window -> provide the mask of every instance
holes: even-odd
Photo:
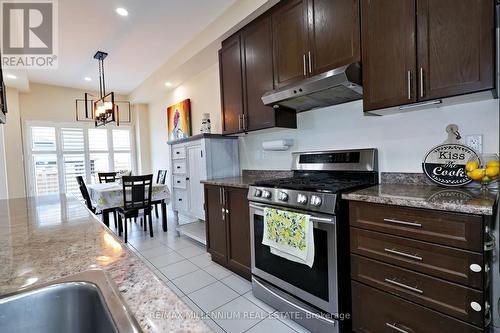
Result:
[[[98,182],[97,172],[107,172],[113,170],[132,170],[134,165],[133,154],[132,136],[131,129],[126,127],[117,129],[111,127],[105,128],[90,128],[73,124],[66,126],[57,124],[45,125],[27,123],[27,145],[28,149],[27,168],[29,172],[28,182],[31,195],[38,195],[60,193],[68,193],[80,195],[79,187],[76,181],[76,176],[82,176],[88,184]]]

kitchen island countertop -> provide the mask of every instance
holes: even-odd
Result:
[[[142,328],[146,332],[212,332],[201,319],[197,318],[184,302],[162,281],[119,239],[90,213],[76,198],[57,195],[42,197],[4,200],[0,200],[0,295],[16,291],[22,288],[34,286],[91,269],[103,269],[114,282],[124,300]]]

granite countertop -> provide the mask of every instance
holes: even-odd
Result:
[[[200,183],[211,185],[232,187],[241,188],[248,188],[256,182],[266,180],[273,179],[291,177],[291,171],[277,170],[243,170],[242,176],[236,177],[232,177],[213,179],[205,180]]]
[[[358,201],[421,208],[472,214],[483,215],[493,215],[498,199],[498,191],[494,190],[483,192],[479,189],[471,188],[446,188],[429,185],[383,184],[343,194],[343,199]]]
[[[219,134],[212,134],[202,133],[204,134],[199,134],[188,137],[183,139],[177,140],[171,140],[167,142],[167,144],[172,145],[177,144],[184,143],[201,139],[207,138],[226,139],[231,140],[235,140],[239,138],[236,136],[230,136]]]
[[[128,306],[142,328],[146,332],[211,332],[211,331],[150,269],[109,230],[100,222],[76,199],[62,195],[46,197],[0,200],[0,295],[16,291],[22,288],[34,286],[91,269],[103,269],[114,282]]]

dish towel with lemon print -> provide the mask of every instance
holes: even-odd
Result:
[[[262,244],[271,247],[271,253],[280,257],[312,267],[314,262],[314,244],[313,225],[309,215],[280,210],[269,208],[264,208],[264,228]]]

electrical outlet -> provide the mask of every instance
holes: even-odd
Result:
[[[480,134],[476,135],[468,135],[465,137],[465,141],[466,145],[474,149],[477,153],[482,154],[483,150],[482,143],[482,135]]]

